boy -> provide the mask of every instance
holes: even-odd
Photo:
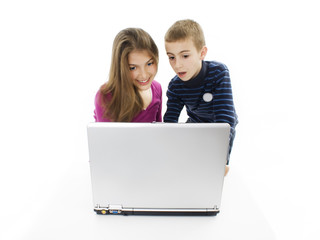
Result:
[[[238,121],[233,102],[232,92],[228,68],[222,63],[211,61],[204,61],[207,51],[203,32],[199,24],[192,20],[182,20],[176,22],[170,27],[165,36],[165,46],[168,57],[171,66],[177,75],[170,81],[167,92],[168,99],[166,112],[164,116],[164,122],[178,122],[180,113],[185,105],[188,117],[187,122],[199,122],[228,123],[231,127],[229,147],[229,154],[227,162],[225,176],[228,172],[229,158],[235,134],[235,127]]]

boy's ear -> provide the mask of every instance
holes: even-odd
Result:
[[[208,50],[206,46],[203,46],[203,47],[200,52],[200,56],[201,60],[205,60],[204,59],[207,53],[207,49]]]

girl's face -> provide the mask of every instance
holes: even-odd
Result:
[[[129,64],[130,72],[131,77],[135,86],[137,86],[140,91],[148,90],[149,89],[154,78],[157,72],[157,67],[154,60],[150,55],[147,50],[135,50],[131,52],[130,52],[128,56],[128,60]]]

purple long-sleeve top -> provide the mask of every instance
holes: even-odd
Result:
[[[151,85],[152,95],[152,100],[148,107],[135,116],[131,122],[162,122],[162,89],[160,83],[159,83],[154,80],[153,81]],[[103,116],[104,114],[104,110],[101,103],[101,95],[100,88],[95,97],[95,104],[94,117],[97,123],[98,122],[111,122],[111,120]],[[111,94],[110,97],[111,99]]]

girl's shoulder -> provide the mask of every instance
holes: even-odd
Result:
[[[154,93],[155,93],[159,96],[162,96],[162,91],[161,84],[158,82],[154,80],[153,81],[151,85],[151,87]]]
[[[102,100],[107,100],[107,101],[111,100],[112,96],[112,94],[110,93],[104,94],[103,91],[104,87],[105,89],[106,84],[103,84],[98,90],[95,97],[95,101],[99,103],[101,103]]]
[[[162,91],[161,84],[158,82],[154,80],[153,81],[151,85],[152,86],[154,87],[152,88],[158,89],[156,90]]]

